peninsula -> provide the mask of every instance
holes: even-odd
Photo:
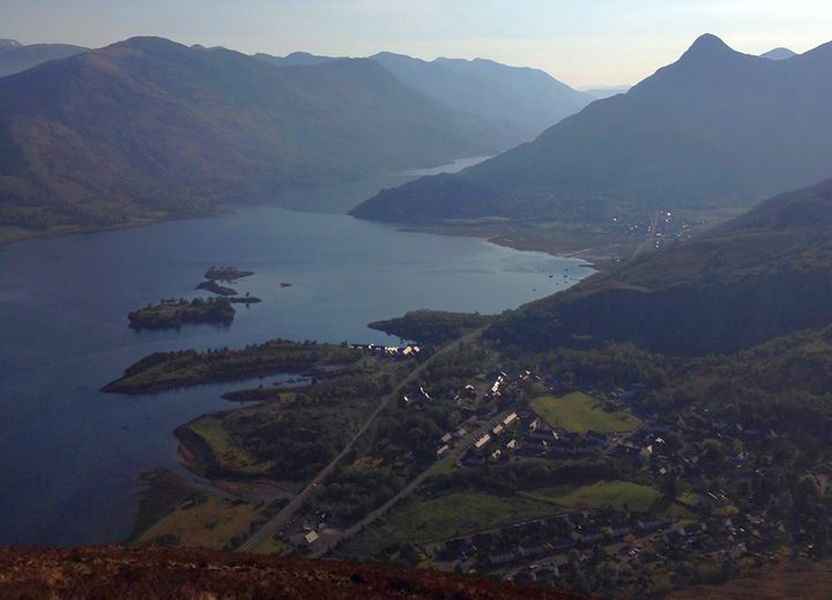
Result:
[[[126,369],[123,377],[103,387],[104,392],[135,394],[151,393],[194,385],[236,381],[284,373],[300,373],[329,372],[359,362],[364,355],[361,351],[346,346],[308,343],[299,343],[279,339],[239,349],[219,349],[203,351],[190,350],[173,352],[159,352],[149,355]]]

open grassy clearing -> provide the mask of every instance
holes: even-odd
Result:
[[[189,423],[189,428],[205,442],[211,449],[216,461],[223,468],[230,471],[254,475],[267,473],[272,465],[267,462],[258,462],[242,448],[234,442],[230,435],[223,425],[222,418],[212,415],[207,415]]]
[[[250,524],[263,510],[262,506],[210,496],[185,501],[142,534],[138,543],[162,543],[169,545],[215,549],[222,549],[228,540],[247,531]]]
[[[524,497],[532,500],[550,502],[569,509],[595,509],[606,507],[621,509],[627,506],[631,511],[647,512],[660,495],[658,491],[651,487],[631,482],[621,481],[600,481],[595,483],[571,489],[556,488],[537,490],[533,492],[523,493]]]
[[[458,492],[435,498],[412,502],[393,512],[384,527],[391,543],[408,541],[421,542],[452,537],[485,529],[494,528],[521,521],[546,516],[560,512],[559,508],[552,503],[523,497],[503,497],[487,494],[479,494],[471,492]]]
[[[576,433],[585,433],[590,430],[602,433],[626,432],[634,430],[641,425],[641,421],[625,409],[609,412],[604,409],[603,402],[582,392],[574,392],[558,397],[546,395],[535,398],[530,403],[531,408],[552,427]]]

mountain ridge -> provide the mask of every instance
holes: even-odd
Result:
[[[657,209],[686,208],[717,208],[728,204],[749,203],[776,193],[806,185],[827,175],[832,155],[832,143],[821,133],[832,120],[832,109],[823,101],[832,91],[827,74],[832,64],[832,46],[827,44],[786,61],[773,61],[734,51],[714,35],[702,36],[677,60],[622,94],[595,102],[544,132],[535,140],[451,177],[426,178],[377,195],[355,209],[354,216],[392,222],[432,222],[437,220],[488,217],[593,222],[644,217]]]
[[[88,48],[66,44],[42,44],[24,45],[14,40],[0,40],[0,77],[12,75],[26,70],[51,60],[58,60],[88,51]]]
[[[163,38],[137,37],[100,49],[49,62],[0,80],[0,223],[34,231],[61,226],[84,225],[109,226],[134,220],[197,214],[209,209],[219,197],[240,201],[268,198],[286,188],[351,178],[418,165],[437,165],[458,157],[487,154],[504,146],[503,126],[456,112],[405,86],[374,60],[352,59],[316,65],[281,68],[230,50],[189,48]]]

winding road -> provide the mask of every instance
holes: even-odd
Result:
[[[484,327],[463,336],[441,348],[421,364],[411,371],[391,393],[384,397],[376,408],[338,455],[311,480],[285,507],[250,536],[244,543],[239,546],[238,551],[247,552],[255,552],[293,519],[309,498],[324,481],[331,475],[342,460],[350,453],[358,439],[366,433],[379,414],[386,409],[390,403],[400,397],[403,390],[409,385],[418,379],[425,370],[438,358],[448,353],[456,350],[463,344],[478,338],[486,328]],[[431,469],[427,471],[418,477],[425,477]]]

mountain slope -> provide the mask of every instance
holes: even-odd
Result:
[[[802,329],[823,327],[832,323],[832,179],[810,188],[773,197],[744,215],[715,228],[701,236],[656,253],[612,273],[594,277],[561,294],[524,307],[494,329],[493,335],[508,342],[534,348],[552,348],[562,344],[593,345],[608,340],[631,342],[658,352],[688,355],[735,352]]]
[[[439,58],[431,62],[391,53],[381,53],[371,57],[393,73],[402,82],[457,110],[492,119],[503,119],[509,122],[515,134],[514,143],[521,143],[532,139],[547,128],[589,104],[594,98],[584,93],[576,91],[542,71],[536,69],[512,67],[488,60],[476,59],[471,61],[460,59]]]
[[[13,40],[0,40],[0,78],[26,70],[48,61],[62,59],[88,51],[88,48],[63,44],[37,44],[24,46]]]
[[[337,561],[316,561],[185,549],[97,547],[70,549],[0,549],[0,595],[4,598],[51,599],[110,598],[151,600],[176,598],[185,600],[278,598],[286,600],[317,599],[456,598],[474,600],[553,600],[579,597],[570,593],[526,587],[495,581],[424,570],[354,564]]]
[[[41,66],[0,80],[0,224],[45,228],[62,225],[105,225],[198,212],[220,198],[227,202],[267,198],[286,188],[415,166],[439,164],[460,156],[482,155],[501,147],[501,135],[492,123],[453,111],[407,87],[372,60],[344,60],[321,65],[280,68],[228,50],[189,48],[159,38],[138,38]]]
[[[546,131],[538,139],[456,175],[423,179],[394,190],[386,190],[353,211],[356,216],[389,221],[433,221],[442,219],[493,216],[521,219],[543,218],[570,221],[602,221],[614,217],[643,216],[658,208],[706,208],[753,200],[811,183],[828,175],[832,164],[832,137],[826,135],[832,126],[832,77],[832,43],[788,60],[774,61],[735,52],[714,36],[704,35],[676,63],[662,69],[624,94],[594,103]]]

